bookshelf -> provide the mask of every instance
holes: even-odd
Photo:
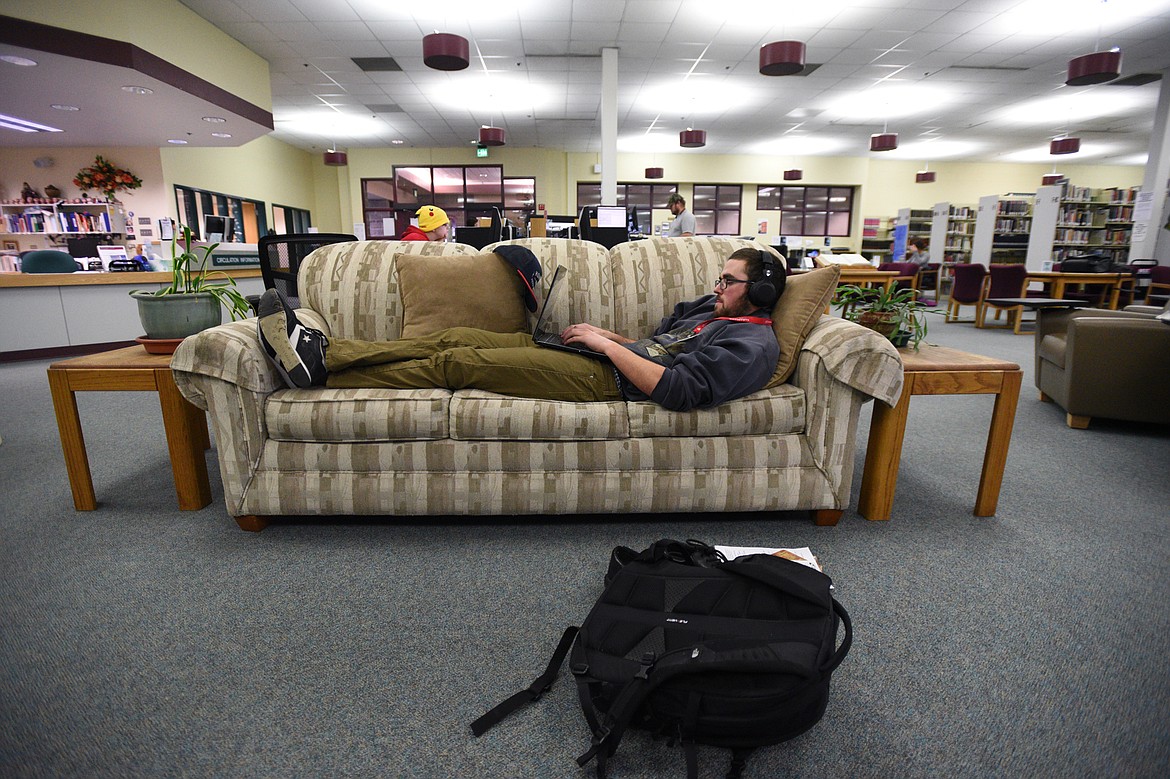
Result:
[[[81,199],[83,200],[62,200],[31,203],[20,201],[0,201],[0,235],[24,236],[29,235],[43,235],[57,242],[67,237],[89,235],[122,235],[125,231],[125,216],[121,203]]]
[[[1096,190],[1066,183],[1042,188],[1037,192],[1027,263],[1029,268],[1042,269],[1046,261],[1061,262],[1069,257],[1089,253],[1102,253],[1116,263],[1123,264],[1127,261],[1132,232],[1133,203],[1140,188],[1108,188]]]
[[[941,202],[934,205],[930,238],[930,251],[933,262],[966,263],[971,261],[977,211],[974,207],[957,205],[946,202]]]
[[[993,263],[1020,263],[1025,261],[1029,243],[1029,235],[1032,230],[1034,193],[1010,193],[1006,196],[990,195],[980,198],[972,240],[971,261],[987,266]]]
[[[872,259],[876,257],[879,263],[887,261],[890,254],[890,245],[892,240],[891,233],[890,221],[879,217],[864,217],[863,222],[863,228],[861,249],[860,253],[868,259]]]

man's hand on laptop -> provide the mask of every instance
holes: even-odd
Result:
[[[586,336],[595,335],[618,344],[630,343],[634,340],[587,323],[578,323],[565,328],[561,334],[562,340],[569,343],[580,343],[596,351],[600,351],[595,340],[591,340]]]

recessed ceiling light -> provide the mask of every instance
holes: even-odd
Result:
[[[230,138],[233,136],[229,133],[221,132],[212,132],[211,135],[218,138]]]
[[[202,116],[203,121],[211,123],[225,123],[226,119],[222,117],[212,116]]]
[[[401,139],[394,139],[390,142],[394,145],[402,145],[405,141]]]
[[[35,66],[38,64],[35,60],[15,55],[0,55],[0,60],[15,65],[26,67]]]
[[[168,139],[168,143],[176,145],[186,145],[189,141],[182,139]]]
[[[51,108],[62,111],[77,111],[80,109],[75,106],[63,104],[52,104]]]
[[[145,87],[133,85],[126,85],[121,87],[122,90],[137,95],[148,95],[153,94],[153,90]]]

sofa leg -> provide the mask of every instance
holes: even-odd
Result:
[[[1070,414],[1066,414],[1066,422],[1068,427],[1076,429],[1085,429],[1089,427],[1091,418],[1087,416],[1082,416]]]
[[[821,526],[835,526],[838,522],[843,514],[843,510],[831,510],[826,509],[822,510],[814,510],[812,513],[816,525]]]
[[[268,518],[254,515],[242,515],[234,518],[242,530],[253,532],[260,532],[266,527],[269,521]]]
[[[1053,402],[1051,397],[1041,391],[1039,394],[1039,399],[1041,402],[1045,402],[1049,403]]]

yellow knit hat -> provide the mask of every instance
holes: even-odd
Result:
[[[442,209],[432,205],[427,205],[419,208],[416,213],[419,229],[425,232],[430,232],[449,222],[448,216]]]

